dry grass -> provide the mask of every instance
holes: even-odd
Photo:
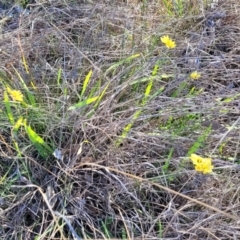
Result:
[[[71,1],[35,1],[28,5],[30,13],[1,22],[0,48],[1,52],[0,74],[1,86],[0,94],[3,100],[6,86],[21,90],[25,95],[27,106],[11,102],[10,108],[15,121],[22,116],[34,130],[53,149],[60,149],[62,160],[46,153],[42,154],[21,125],[17,132],[7,116],[6,99],[0,102],[0,239],[193,239],[240,239],[239,214],[239,192],[240,130],[240,109],[239,48],[240,6],[237,0],[220,1],[214,9],[207,7],[203,1],[186,1],[182,9],[173,5],[167,7],[160,1],[87,1]],[[194,152],[212,157],[215,168],[212,175],[202,175],[194,171],[188,155]],[[167,34],[176,40],[177,48],[168,51],[160,41],[160,37]],[[201,79],[191,80],[188,76],[194,70],[201,72]],[[89,105],[83,101],[97,96],[98,100]],[[146,87],[152,82],[151,95],[146,97]],[[91,70],[92,74],[85,91],[86,76]],[[69,111],[79,101],[83,106]],[[159,69],[154,77],[153,70],[157,65]],[[28,97],[34,98],[35,103]],[[26,85],[21,82],[21,77]]]

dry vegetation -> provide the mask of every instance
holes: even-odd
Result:
[[[240,159],[240,34],[240,4],[235,0],[221,1],[212,9],[204,1],[186,1],[178,6],[166,5],[169,1],[151,0],[139,1],[101,0],[49,1],[28,1],[27,12],[0,20],[0,81],[1,85],[0,122],[0,239],[124,239],[240,239],[239,167]],[[213,174],[205,175],[196,172],[189,159],[191,153],[211,157],[215,168]],[[6,90],[8,86],[23,93],[26,104],[17,103],[6,99]],[[176,42],[176,48],[167,50],[160,40],[163,35],[170,35]],[[191,80],[188,76],[194,70],[201,72],[201,79]],[[16,123],[21,117],[27,121],[29,128],[22,124],[16,127]],[[58,149],[59,156],[55,158],[50,150]],[[148,96],[145,89],[150,86],[152,92]],[[31,129],[37,138],[30,138]]]

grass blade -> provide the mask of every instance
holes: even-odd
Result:
[[[23,124],[25,128],[27,134],[29,138],[32,143],[36,148],[41,156],[45,158],[52,154],[53,152],[53,151],[49,145],[45,142],[43,138],[38,135],[31,127],[30,125],[27,125],[26,120],[25,118],[23,121]]]
[[[13,132],[16,134],[18,131],[20,127],[23,123],[23,117],[21,116],[14,125],[13,128]]]
[[[25,83],[23,79],[17,70],[14,68],[15,71],[21,83],[27,94],[29,100],[32,106],[36,106],[36,103],[34,95],[31,93],[29,89]]]
[[[97,102],[94,107],[94,108],[98,108],[97,107],[99,104],[104,95],[110,84],[109,82],[106,87],[104,89],[99,97]]]
[[[61,86],[60,82],[62,73],[62,69],[60,68],[59,68],[57,76],[57,85],[60,86]]]
[[[11,105],[10,104],[8,95],[6,91],[4,91],[4,102],[6,109],[8,118],[11,124],[14,125],[14,121],[15,123],[11,108]]]
[[[153,84],[153,80],[155,77],[157,73],[159,67],[157,62],[154,67],[152,73],[152,77],[151,75],[148,79],[149,81],[145,90],[143,99],[142,100],[142,106],[145,106],[148,101],[150,93],[152,89]],[[142,109],[140,109],[135,112],[131,121],[129,124],[127,124],[123,130],[123,132],[116,142],[117,146],[122,143],[122,142],[127,136],[132,127],[133,124],[141,114],[142,113]]]
[[[92,70],[90,70],[85,79],[83,85],[82,91],[80,95],[80,98],[82,98],[87,88],[89,82],[92,75]]]
[[[116,63],[107,69],[105,74],[107,75],[109,72],[115,69],[125,63],[127,63],[132,60],[139,57],[140,56],[142,55],[140,54],[136,54],[134,55],[133,55]]]
[[[212,128],[212,126],[209,126],[204,132],[203,134],[199,136],[197,140],[192,146],[188,152],[187,155],[189,156],[197,151],[203,144],[210,133]]]
[[[92,103],[96,101],[97,99],[98,101],[99,96],[95,96],[97,97],[90,98],[83,101],[79,102],[76,104],[70,107],[68,110],[75,110],[75,109],[83,107]]]

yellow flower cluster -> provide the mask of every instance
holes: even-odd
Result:
[[[176,47],[176,45],[175,41],[173,41],[168,35],[164,35],[166,36],[161,37],[161,42],[164,43],[167,48],[171,49]]]
[[[17,90],[13,90],[8,87],[7,86],[7,91],[9,95],[10,95],[13,100],[13,101],[22,102],[23,102],[23,93],[22,95],[21,91]]]
[[[215,167],[212,165],[212,159],[210,158],[204,158],[195,154],[191,154],[190,158],[195,166],[195,170],[199,172],[202,172],[203,174],[212,173],[212,169]]]

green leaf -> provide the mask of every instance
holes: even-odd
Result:
[[[94,108],[98,108],[96,107],[100,104],[99,103],[103,97],[110,84],[109,82],[102,92],[98,99],[96,104],[95,104]]]
[[[155,65],[152,72],[152,76],[156,76],[156,75],[158,71],[159,67],[158,63],[156,64]]]
[[[121,135],[122,136],[119,136],[116,142],[116,144],[118,147],[127,136],[131,129],[134,123],[138,118],[142,112],[142,110],[140,109],[138,110],[134,113],[134,114],[132,119],[130,123],[129,123],[125,126]]]
[[[60,86],[61,86],[60,82],[62,73],[62,69],[60,68],[59,67],[57,78],[57,85]]]
[[[152,95],[149,99],[150,100],[154,98],[164,91],[165,87],[163,86],[160,88],[153,94]]]
[[[139,57],[140,56],[142,55],[140,54],[135,54],[131,56],[116,63],[110,67],[106,70],[106,74],[107,74],[111,71],[115,69],[123,64],[128,62],[134,59]]]
[[[11,124],[14,125],[14,121],[15,123],[11,108],[11,105],[10,104],[8,95],[6,91],[4,91],[4,102],[6,109],[8,118]]]
[[[137,80],[130,83],[128,84],[131,85],[132,85],[144,82],[151,80],[155,80],[157,78],[154,76],[149,76],[151,77],[147,76],[149,77],[145,77]]]
[[[23,122],[23,117],[21,116],[14,125],[13,128],[13,132],[16,133],[17,133],[17,132],[22,124]]]
[[[148,83],[147,88],[146,86],[144,97],[142,101],[142,105],[145,105],[147,102],[147,100],[150,94],[152,88],[153,82],[151,79]]]
[[[23,121],[23,124],[25,128],[27,134],[29,138],[32,143],[36,148],[41,156],[45,158],[52,154],[53,152],[53,151],[49,145],[45,142],[43,138],[38,135],[31,127],[30,125],[27,125],[26,120],[25,118]]]
[[[213,126],[209,126],[204,132],[203,134],[199,136],[197,140],[192,146],[188,152],[187,155],[189,156],[194,153],[202,146],[206,139],[209,135],[211,131],[212,127]]]
[[[92,103],[96,101],[97,99],[98,101],[99,96],[95,96],[97,97],[90,98],[83,101],[79,102],[76,104],[70,107],[68,110],[72,110],[83,107]]]
[[[90,70],[85,79],[83,85],[82,91],[80,97],[81,98],[82,98],[87,88],[89,82],[92,75],[92,70]]]

